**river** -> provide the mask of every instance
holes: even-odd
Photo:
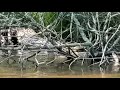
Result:
[[[68,69],[68,66],[63,66],[62,68],[58,68],[51,66],[38,66],[40,67],[36,70],[33,69],[35,68],[28,68],[24,70],[20,70],[22,69],[17,65],[19,64],[13,64],[11,65],[5,64],[7,62],[3,62],[5,63],[0,65],[0,78],[118,78],[120,77],[120,73],[115,73],[107,72],[107,71],[103,73],[103,71],[102,73],[98,67],[93,67],[91,70],[89,67],[77,65],[72,66],[72,71]]]
[[[17,57],[9,59],[9,63],[8,65],[7,60],[3,61],[0,65],[0,78],[118,78],[120,77],[120,73],[118,71],[117,73],[111,72],[111,65],[107,65],[109,66],[105,69],[105,72],[103,68],[99,68],[97,64],[91,67],[88,67],[86,60],[82,66],[81,62],[82,64],[82,61],[76,61],[73,65],[72,63],[71,70],[69,70],[69,66],[70,65],[66,64],[61,67],[57,67],[51,64],[47,65],[49,66],[43,65],[39,65],[38,69],[36,70],[35,71],[35,66],[31,62],[27,62],[26,65],[26,69],[22,70],[21,71],[21,67],[19,63],[17,62],[13,63],[13,59],[17,60]],[[0,55],[0,61],[1,61],[5,58],[7,57],[1,57]],[[43,58],[46,59],[46,56],[42,58],[43,61]],[[41,57],[42,56],[37,57],[40,59]],[[31,60],[34,60],[34,58],[31,58]]]

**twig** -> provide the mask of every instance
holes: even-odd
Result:
[[[97,62],[95,63],[94,63],[88,66],[89,67],[99,63],[101,62]]]
[[[69,65],[69,70],[73,71],[71,69],[71,65],[79,58],[75,58]]]
[[[36,51],[35,60],[37,64],[37,65],[44,64],[45,64],[45,62],[41,62],[39,63],[37,59],[37,53]]]
[[[72,41],[72,27],[74,15],[72,11],[71,15],[71,19],[70,26],[70,33],[71,43]]]
[[[114,42],[112,45],[107,51],[109,51],[117,44],[120,39],[120,35]]]
[[[45,64],[47,65],[55,61],[55,59],[51,61]]]
[[[78,56],[69,46],[69,48],[73,53],[77,58]]]
[[[7,60],[15,55],[12,55],[8,57],[1,61],[0,60],[0,64],[6,60]]]

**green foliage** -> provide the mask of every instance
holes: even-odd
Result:
[[[46,26],[52,23],[53,23],[53,21],[57,18],[58,14],[59,13],[53,12],[44,12],[43,14],[43,18],[45,25]]]

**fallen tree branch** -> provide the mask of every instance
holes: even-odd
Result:
[[[69,44],[65,44],[59,45],[55,45],[52,47],[46,48],[48,47],[44,47],[38,46],[40,47],[35,47],[32,45],[27,46],[23,49],[25,50],[29,50],[33,49],[31,50],[41,49],[39,48],[44,49],[51,49],[63,47],[69,47],[82,46],[90,46],[92,44],[88,43],[73,43]],[[13,45],[11,46],[7,45],[9,46],[4,46],[0,47],[0,50],[19,50],[23,47],[20,45],[19,44],[16,48],[16,44],[15,46]],[[37,44],[39,44],[38,42]]]

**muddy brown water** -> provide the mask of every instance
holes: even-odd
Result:
[[[67,66],[62,68],[58,68],[51,66],[45,66],[39,67],[37,71],[33,68],[29,69],[31,68],[27,68],[26,70],[22,70],[21,72],[20,66],[19,68],[17,64],[15,66],[15,64],[13,65],[1,65],[0,68],[0,78],[118,78],[120,77],[120,73],[106,73],[108,72],[102,73],[100,71],[98,67],[98,69],[94,68],[91,70],[90,70],[87,68],[83,66],[84,67],[74,66],[72,67],[72,71],[69,70]]]
[[[62,71],[57,70],[59,71],[51,71],[53,70],[49,71],[51,70],[46,71],[48,70],[44,71],[40,71],[40,70],[36,72],[34,71],[22,71],[24,72],[16,70],[15,68],[5,67],[0,67],[0,78],[119,78],[120,76],[120,74],[119,73],[115,74],[108,74],[94,73],[82,73],[76,72]]]
[[[106,70],[107,71],[103,71],[102,72],[103,68],[99,68],[98,65],[92,66],[94,67],[89,67],[87,66],[87,62],[85,61],[83,65],[81,65],[81,61],[77,61],[71,66],[71,70],[69,70],[69,65],[66,64],[61,67],[57,67],[52,65],[45,66],[47,65],[40,65],[37,70],[35,70],[34,65],[32,63],[28,62],[27,61],[26,68],[25,70],[21,70],[20,64],[18,63],[10,63],[13,62],[13,58],[12,57],[9,63],[11,64],[8,64],[7,61],[8,60],[6,60],[0,64],[0,78],[118,78],[120,77],[120,73],[115,73],[111,72],[111,66],[109,65]],[[4,57],[0,57],[0,61],[2,61]],[[16,59],[15,57],[14,59]]]

